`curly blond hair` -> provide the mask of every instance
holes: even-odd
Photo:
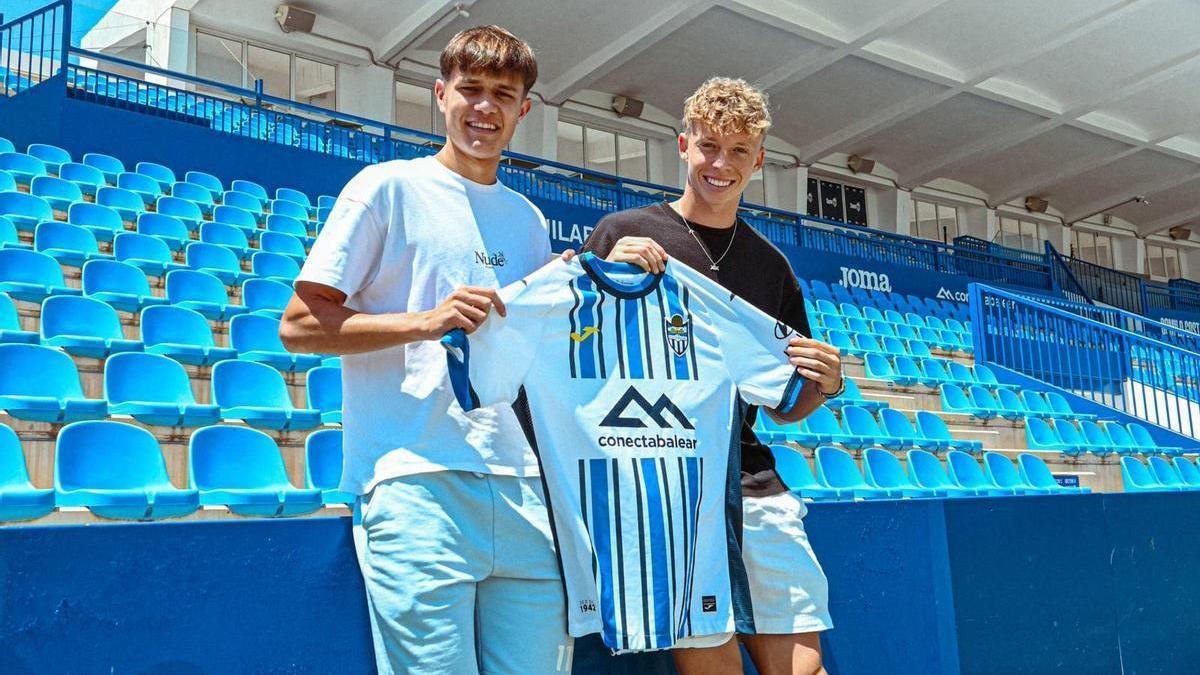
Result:
[[[685,101],[682,122],[685,130],[692,130],[695,124],[702,123],[714,131],[724,134],[748,133],[764,139],[771,125],[771,121],[766,94],[742,79],[714,77],[706,81]]]

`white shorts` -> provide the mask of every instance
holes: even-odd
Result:
[[[833,627],[828,608],[828,581],[810,546],[802,521],[807,509],[802,500],[792,492],[759,498],[745,497],[743,501],[743,556],[749,583],[756,632],[763,634],[792,634],[824,631]]]

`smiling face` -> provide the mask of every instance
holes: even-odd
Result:
[[[724,211],[736,207],[753,174],[761,168],[765,155],[761,134],[741,133],[721,133],[702,123],[693,123],[678,139],[680,156],[687,163],[688,171],[687,187],[695,198],[714,211]]]
[[[497,161],[513,135],[518,122],[530,110],[531,102],[526,95],[522,77],[517,73],[465,72],[456,69],[446,81],[438,80],[434,88],[439,108],[444,115],[448,141],[453,145],[456,153],[475,161]]]

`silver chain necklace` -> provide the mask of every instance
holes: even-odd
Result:
[[[688,221],[677,211],[669,204],[665,205],[681,222],[695,240],[706,257],[710,262],[710,270],[715,271],[720,271],[719,263],[726,257],[730,250],[737,232],[738,220],[735,216],[732,234],[725,250],[718,258],[714,260],[708,248],[697,234]]]

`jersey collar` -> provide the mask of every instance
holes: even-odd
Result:
[[[580,262],[584,270],[597,286],[610,295],[628,299],[642,297],[654,291],[661,280],[663,274],[651,274],[632,264],[606,261],[587,251],[579,256]],[[627,278],[631,275],[641,275],[635,280],[615,280],[612,275],[620,275]]]

